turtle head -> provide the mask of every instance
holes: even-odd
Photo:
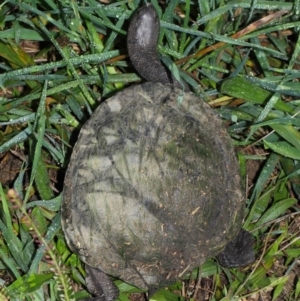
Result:
[[[146,50],[155,50],[159,34],[160,28],[160,23],[158,13],[154,7],[151,3],[147,3],[147,4],[141,7],[135,14],[130,24],[129,33],[130,33],[129,38],[137,44]]]

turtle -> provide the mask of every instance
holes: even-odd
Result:
[[[152,292],[181,278],[204,263],[207,258],[216,257],[220,264],[226,267],[246,266],[254,261],[253,236],[242,228],[245,206],[245,196],[237,158],[231,139],[220,117],[202,98],[189,91],[185,91],[185,86],[167,71],[160,61],[156,47],[159,31],[159,17],[153,5],[148,3],[136,11],[129,26],[127,41],[129,56],[135,69],[147,81],[124,89],[100,104],[82,128],[72,153],[65,177],[61,213],[62,226],[66,240],[71,250],[76,253],[85,264],[87,288],[94,297],[85,300],[115,301],[119,293],[110,276],[118,278],[146,291]]]

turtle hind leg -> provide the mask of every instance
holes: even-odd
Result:
[[[90,267],[91,266],[85,265],[86,275],[87,273],[86,280],[87,288],[95,297],[84,299],[84,301],[114,301],[118,298],[119,294],[119,292],[113,281],[111,280],[109,276],[99,269]]]
[[[217,258],[220,264],[225,267],[236,267],[245,266],[251,263],[255,260],[255,256],[253,248],[253,236],[248,232],[243,229],[242,228],[237,237],[232,241],[227,244],[225,248],[222,252],[218,254]]]

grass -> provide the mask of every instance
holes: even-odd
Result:
[[[64,175],[76,135],[98,103],[124,87],[139,80],[128,60],[125,41],[129,18],[140,1],[120,1],[106,5],[94,0],[78,1],[29,0],[25,1],[7,0],[0,4],[0,161],[1,176],[0,195],[1,200],[0,221],[0,300],[74,300],[88,295],[84,286],[84,269],[77,256],[69,251],[60,228],[60,206]],[[247,209],[244,227],[254,235],[257,260],[253,265],[240,269],[223,269],[212,258],[191,274],[189,278],[157,292],[153,298],[158,301],[187,299],[200,300],[299,300],[300,296],[300,229],[299,199],[300,191],[300,132],[299,34],[300,22],[299,13],[300,1],[225,1],[217,0],[190,2],[169,1],[162,9],[153,1],[161,16],[161,32],[158,49],[174,74],[180,74],[194,92],[201,95],[222,117],[236,145],[247,194]],[[121,292],[120,301],[129,300],[129,293],[138,291],[120,280],[115,280]]]

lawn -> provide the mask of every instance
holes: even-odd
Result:
[[[66,245],[60,222],[60,208],[64,177],[74,145],[81,127],[100,103],[119,91],[142,80],[134,70],[127,55],[126,36],[129,22],[133,12],[145,2],[139,1],[101,1],[7,0],[0,3],[0,261],[0,300],[77,300],[89,296],[85,286],[84,264]],[[255,238],[256,261],[248,267],[231,269],[222,268],[213,257],[186,277],[169,287],[158,290],[152,299],[158,301],[188,300],[201,301],[257,300],[300,301],[300,116],[300,55],[300,1],[219,0],[177,1],[151,1],[160,15],[161,25],[158,49],[163,61],[177,78],[181,77],[193,92],[203,99],[221,116],[235,146],[245,187],[246,207],[244,226]],[[116,279],[121,301],[132,300],[145,300],[140,290]]]

